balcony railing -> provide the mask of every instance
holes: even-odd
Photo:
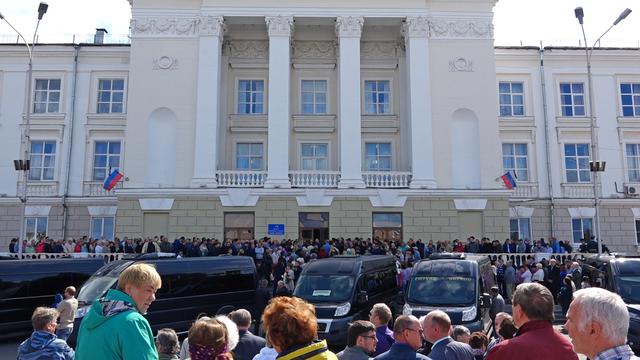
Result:
[[[518,198],[537,198],[539,195],[539,189],[537,183],[523,183],[519,182],[515,188],[513,193],[511,197]]]
[[[267,177],[267,171],[223,171],[217,171],[216,178],[219,187],[262,187]]]
[[[84,182],[83,187],[83,195],[91,197],[114,197],[115,195],[114,190],[122,188],[122,182],[118,182],[114,189],[110,191],[105,190],[103,187],[103,182],[89,181],[91,182]]]
[[[290,171],[290,179],[292,187],[311,188],[337,188],[340,177],[340,173],[337,171]]]
[[[32,197],[53,197],[58,196],[58,181],[27,181],[27,196]],[[17,193],[20,197],[24,192],[24,182],[18,182]]]
[[[594,197],[593,187],[593,183],[561,183],[562,193],[562,197],[567,198],[585,198],[589,199]]]
[[[364,182],[366,187],[375,188],[408,188],[411,180],[411,172],[362,172]]]

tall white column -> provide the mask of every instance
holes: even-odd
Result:
[[[206,186],[213,187],[217,186],[216,176],[218,139],[217,134],[219,119],[219,100],[220,78],[221,47],[224,30],[224,20],[222,16],[206,16],[201,19],[199,45],[197,88],[196,123],[194,158],[194,171],[192,181],[192,187]]]
[[[290,38],[293,28],[293,16],[267,16],[265,20],[267,25],[269,38],[269,71],[268,96],[268,160],[266,188],[290,188],[289,176],[290,98]]]
[[[360,75],[360,40],[364,18],[356,16],[346,16],[336,18],[336,32],[339,42],[339,62],[338,66],[339,76],[339,108],[338,113],[340,125],[340,165],[341,175],[339,188],[365,188],[362,176],[361,125],[361,98]]]
[[[428,29],[428,20],[424,17],[407,17],[403,29],[407,53],[409,92],[409,113],[411,125],[411,143],[412,175],[411,188],[433,188],[437,186],[434,174],[434,160],[431,95],[429,60]]]

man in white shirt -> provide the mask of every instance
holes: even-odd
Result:
[[[65,340],[69,337],[73,330],[74,320],[75,313],[78,307],[78,302],[75,297],[76,291],[75,287],[70,286],[65,289],[64,296],[64,300],[58,304],[57,309],[59,313],[59,324],[56,331],[56,336],[61,339]]]
[[[522,283],[528,283],[532,282],[532,274],[528,267],[525,265],[521,265],[519,269],[521,273]]]
[[[544,283],[544,271],[542,268],[542,264],[540,263],[538,263],[534,266],[536,266],[536,271],[532,275],[531,281],[534,282]]]

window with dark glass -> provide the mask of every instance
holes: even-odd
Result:
[[[329,240],[329,213],[325,212],[318,213],[302,212],[299,215],[299,238],[303,240],[315,240],[313,239],[325,240]]]
[[[380,240],[402,240],[402,213],[373,213],[373,238],[376,238]]]

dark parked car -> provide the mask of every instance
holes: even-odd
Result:
[[[311,262],[307,264],[302,272],[292,295],[305,299],[316,307],[318,327],[318,336],[328,341],[331,346],[336,348],[346,344],[348,324],[356,320],[369,319],[369,312],[375,303],[383,303],[390,304],[396,301],[398,292],[397,281],[398,269],[394,258],[390,256],[374,255],[370,256],[338,256]]]
[[[94,301],[105,295],[108,290],[116,288],[119,275],[132,264],[142,262],[154,265],[162,278],[162,286],[156,294],[156,300],[151,306],[145,316],[148,319],[154,333],[161,328],[173,328],[177,333],[186,332],[199,314],[215,315],[222,307],[244,308],[254,313],[255,308],[256,270],[253,258],[241,256],[229,256],[186,258],[179,258],[154,254],[145,254],[109,263],[101,268],[82,286],[78,295],[79,306],[76,316],[73,335],[68,339],[71,345],[75,344],[80,322]]]
[[[52,259],[30,260],[0,260],[0,330],[0,339],[13,338],[26,336],[32,332],[31,317],[34,309],[39,306],[52,306],[56,293],[62,294],[67,286],[74,286],[78,288],[97,270],[105,264],[102,258],[90,258],[86,259]]]

